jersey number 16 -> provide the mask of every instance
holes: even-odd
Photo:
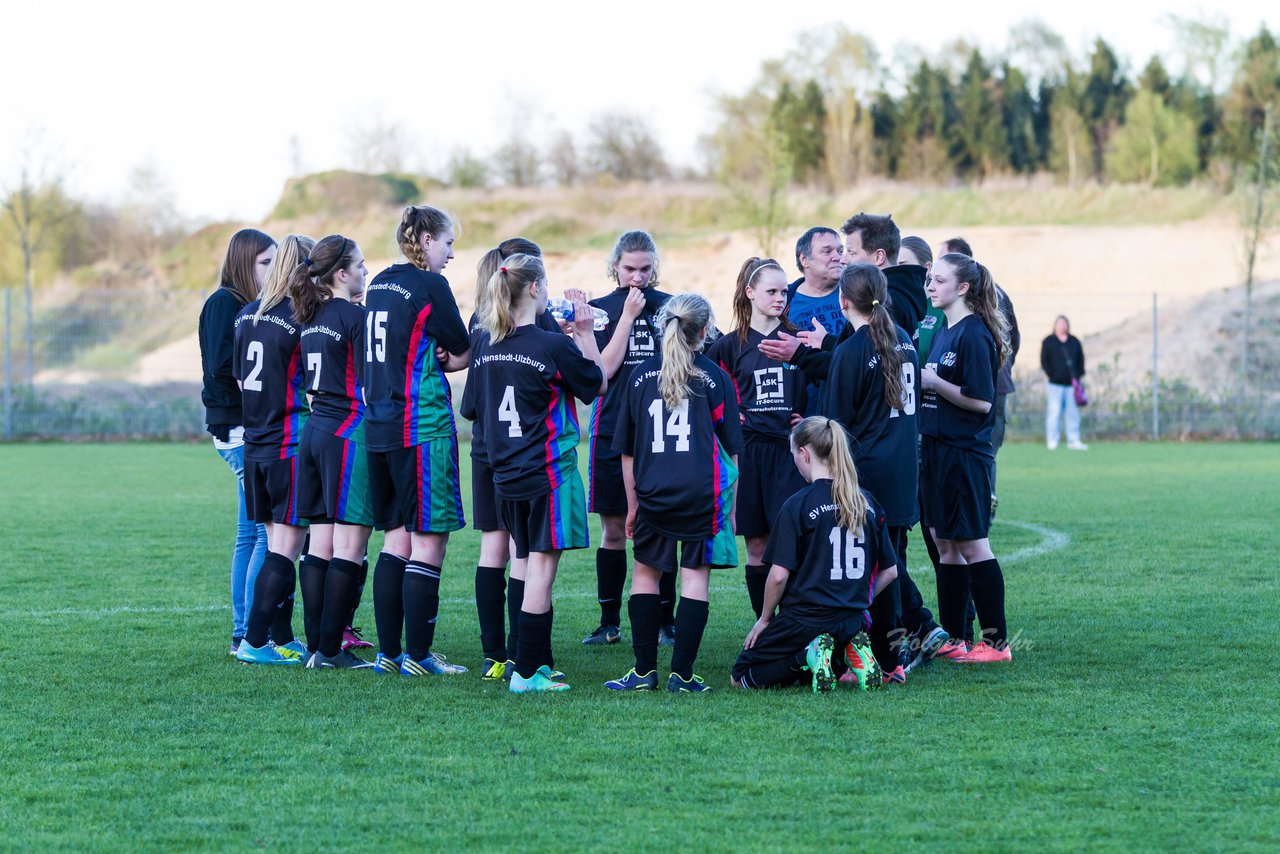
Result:
[[[860,579],[864,575],[866,558],[865,549],[856,536],[845,528],[832,528],[829,537],[833,561],[830,573],[830,580],[835,581]]]

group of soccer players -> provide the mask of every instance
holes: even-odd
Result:
[[[735,687],[757,688],[808,683],[823,693],[842,680],[864,689],[905,681],[908,670],[939,656],[968,664],[1008,660],[1002,575],[990,548],[995,380],[1010,344],[990,273],[970,257],[949,252],[930,265],[897,263],[901,240],[892,219],[861,214],[844,223],[843,265],[816,260],[836,232],[813,228],[796,249],[804,279],[791,285],[777,260],[750,257],[738,271],[731,330],[722,336],[704,296],[660,292],[658,249],[648,233],[633,230],[618,237],[605,268],[616,289],[595,300],[572,288],[552,311],[547,270],[538,245],[515,237],[487,252],[478,265],[474,316],[464,324],[443,271],[453,257],[454,221],[438,208],[406,207],[395,236],[405,259],[369,279],[360,248],[351,238],[289,236],[280,244],[250,228],[233,236],[219,287],[200,316],[209,427],[219,449],[243,443],[243,519],[266,527],[262,568],[233,568],[234,654],[240,662],[373,671],[415,677],[467,672],[432,649],[448,535],[465,526],[449,373],[469,368],[459,411],[472,425],[472,526],[482,532],[475,588],[485,680],[508,680],[512,693],[567,691],[553,654],[554,584],[561,552],[588,547],[587,512],[599,514],[603,539],[595,554],[601,625],[582,642],[604,647],[621,640],[628,539],[633,547],[628,613],[635,666],[605,686],[621,692],[658,689],[658,646],[674,646],[666,689],[683,694],[712,690],[694,669],[707,620],[711,570],[739,566],[736,535],[746,538],[746,586],[756,618],[731,673]],[[941,627],[933,620],[905,566],[907,531],[922,518],[935,559]],[[371,663],[350,651],[363,642],[349,627],[366,582],[366,547],[374,527],[386,533],[371,582],[379,649]],[[579,476],[577,399],[590,406],[588,484]],[[295,639],[290,625],[295,586],[302,592],[306,642]],[[983,641],[967,645],[962,635],[971,600],[983,627]],[[792,324],[802,303],[812,324]]]

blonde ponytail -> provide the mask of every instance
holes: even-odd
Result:
[[[714,324],[714,316],[709,303],[704,297],[696,294],[684,294],[670,298],[661,308],[655,321],[662,338],[662,362],[659,380],[659,389],[667,407],[674,411],[691,393],[690,384],[694,369],[694,353],[701,348],[704,332]]]
[[[255,325],[266,314],[282,302],[289,294],[291,282],[299,266],[305,267],[304,261],[316,245],[316,240],[303,235],[290,234],[282,242],[264,280],[260,296],[260,303],[253,320]]]
[[[830,469],[832,476],[832,495],[837,508],[837,521],[840,526],[860,537],[863,535],[868,503],[861,489],[848,438],[843,427],[835,420],[817,416],[812,416],[804,419],[796,425],[791,434],[792,445],[796,448],[807,448]]]
[[[545,269],[541,260],[530,255],[516,254],[507,258],[493,274],[486,289],[488,298],[480,321],[489,333],[491,343],[498,343],[506,337],[516,328],[515,313],[526,297],[526,291],[529,285],[545,278]]]

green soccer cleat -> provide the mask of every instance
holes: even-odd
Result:
[[[507,660],[501,661],[489,658],[485,658],[482,667],[482,680],[489,681],[501,681],[506,677]]]
[[[512,673],[509,689],[510,693],[538,693],[561,692],[570,690],[570,685],[552,679],[550,668],[544,664],[530,677],[526,679],[518,673]]]
[[[706,684],[700,675],[692,674],[690,679],[686,681],[676,673],[672,673],[668,679],[667,690],[672,693],[710,693],[712,688]]]
[[[880,688],[882,681],[882,672],[872,653],[869,639],[865,631],[858,633],[846,647],[845,652],[845,658],[851,673],[853,673],[860,690],[864,691]]]
[[[812,689],[814,693],[830,693],[833,689],[836,681],[831,665],[831,659],[835,644],[834,638],[830,634],[824,633],[814,638],[808,645],[805,651],[808,668],[812,675]]]
[[[285,647],[278,647],[268,641],[266,645],[260,648],[255,648],[246,641],[242,641],[236,653],[236,660],[244,663],[270,665],[302,665],[302,659],[296,652]]]
[[[657,688],[658,682],[655,670],[643,675],[638,674],[633,667],[623,677],[605,682],[605,687],[617,691],[651,691]]]

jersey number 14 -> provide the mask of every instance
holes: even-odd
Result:
[[[664,429],[663,415],[664,403],[662,399],[655,399],[647,410],[653,421],[653,438],[650,450],[654,453],[662,453],[666,451],[666,439],[673,436],[676,440],[674,451],[679,452],[687,452],[690,448],[689,438],[691,431],[688,409],[689,402],[687,397],[674,409],[666,420]]]

